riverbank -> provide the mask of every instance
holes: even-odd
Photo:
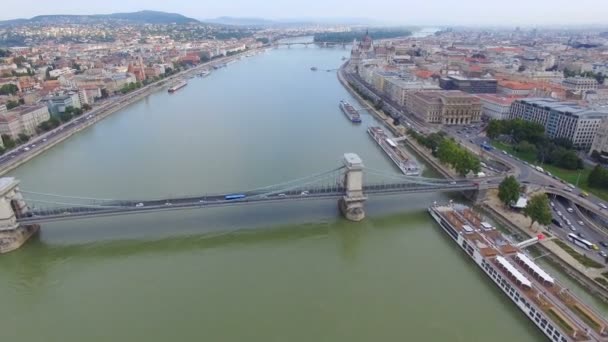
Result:
[[[608,303],[608,290],[598,283],[595,279],[601,277],[601,271],[586,268],[552,241],[542,242],[540,246],[544,252],[550,253],[552,262],[567,275],[588,291],[600,299],[604,302]],[[527,219],[522,217],[515,217],[523,215],[507,212],[503,212],[503,208],[499,203],[495,203],[497,199],[495,190],[485,196],[481,205],[492,218],[513,230],[524,234],[528,237],[536,236],[538,232],[523,228]],[[354,89],[350,85],[343,75],[344,67],[348,62],[338,70],[338,78],[343,86],[364,106],[369,108],[369,110],[373,115],[382,120],[383,124],[396,135],[402,136],[406,133],[399,133],[406,128],[401,126],[402,130],[392,124],[392,118],[377,110]],[[429,151],[410,139],[405,139],[404,143],[444,177],[449,178],[453,178],[457,177],[454,171],[442,164],[431,155]],[[519,174],[518,169],[511,166],[510,174]]]
[[[179,72],[161,80],[149,84],[142,88],[122,96],[114,101],[105,103],[101,107],[94,108],[83,116],[94,114],[91,118],[86,120],[75,126],[69,127],[79,119],[74,119],[54,129],[53,131],[42,134],[29,141],[28,145],[38,145],[38,147],[17,156],[0,166],[0,176],[1,176],[24,164],[81,131],[90,127],[96,123],[125,108],[162,89],[166,84],[181,78],[187,77],[213,65],[222,64],[238,60],[247,54],[254,52],[256,53],[266,48],[247,50],[237,54],[202,63],[194,67]],[[60,132],[59,134],[52,136],[53,132]],[[7,156],[15,150],[6,152]]]
[[[604,267],[599,269],[586,267],[564,250],[550,238],[536,244],[534,248],[537,248],[550,259],[552,263],[589,292],[604,302],[608,304],[608,289],[597,283],[594,279],[602,276],[602,272],[606,272]],[[543,232],[547,236],[551,236],[551,233],[543,229],[535,229],[530,227],[528,223],[529,219],[518,213],[505,209],[498,199],[496,190],[492,190],[481,206],[492,218],[514,233],[523,234],[525,239],[532,238]]]

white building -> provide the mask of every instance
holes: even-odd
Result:
[[[39,124],[50,119],[50,114],[46,105],[36,105],[34,106],[21,106],[11,111],[11,112],[18,116],[21,124],[21,132],[31,136],[32,135],[36,134],[36,129]]]
[[[572,77],[564,79],[562,83],[566,89],[573,91],[581,91],[586,92],[586,91],[598,89],[599,84],[596,79],[592,78],[587,78],[576,76],[578,77]]]
[[[512,103],[510,117],[512,119],[520,118],[524,120],[538,123],[544,126],[546,135],[550,138],[565,138],[571,141],[574,147],[586,150],[590,149],[602,120],[608,117],[608,113],[582,107],[575,103],[563,102],[554,99],[542,98],[519,99]]]
[[[604,159],[608,160],[608,119],[603,120],[598,129],[590,150],[590,155],[594,151],[599,152]]]
[[[76,71],[75,70],[67,67],[63,67],[65,68],[51,70],[49,71],[49,75],[54,78],[64,75],[68,74],[72,74]]]
[[[387,78],[384,83],[384,91],[390,98],[401,106],[406,107],[407,105],[409,95],[414,92],[418,91],[437,90],[442,90],[439,86],[435,84],[419,81],[408,80],[404,80],[396,78]]]
[[[504,97],[491,94],[477,94],[476,96],[480,99],[482,106],[482,116],[491,119],[500,120],[504,120],[509,119],[510,111],[512,102],[516,99],[512,98]]]

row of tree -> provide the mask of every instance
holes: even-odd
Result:
[[[512,120],[491,120],[488,124],[486,131],[487,136],[491,139],[495,139],[502,135],[509,135],[513,140],[516,143],[523,141],[527,141],[533,144],[540,142],[545,139],[545,131],[542,125],[520,119],[514,119]]]
[[[63,123],[70,121],[73,118],[77,117],[81,115],[85,112],[91,109],[91,106],[87,104],[83,104],[81,108],[75,108],[71,106],[66,107],[65,112],[59,114],[59,117],[52,116],[50,119],[41,123],[37,127],[37,133],[43,133],[49,131],[57,127]]]
[[[125,85],[124,85],[120,91],[123,94],[125,94],[137,89],[141,88],[143,86],[141,82],[137,81],[138,82],[132,82]]]
[[[434,133],[425,136],[410,129],[407,133],[411,136],[419,143],[431,150],[433,155],[439,159],[443,163],[449,165],[457,171],[460,175],[465,176],[472,172],[476,174],[481,171],[481,167],[479,158],[469,151],[461,146],[453,139],[448,137],[444,132]]]
[[[543,225],[547,225],[551,224],[552,216],[549,200],[546,194],[538,194],[531,197],[528,201],[526,206],[523,210],[524,215],[532,220],[531,226],[536,222]],[[519,199],[522,189],[520,184],[514,176],[508,176],[500,183],[499,188],[498,197],[505,206],[511,206]]]
[[[543,126],[537,123],[530,122],[519,119],[512,120],[491,120],[486,129],[486,133],[489,138],[495,139],[501,136],[509,136],[515,150],[522,153],[534,155],[539,162],[555,165],[570,170],[582,169],[584,167],[583,162],[577,155],[570,140],[563,138],[550,139],[545,136]]]

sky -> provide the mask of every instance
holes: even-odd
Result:
[[[488,0],[217,0],[213,1],[177,0],[108,0],[79,2],[74,0],[22,0],[18,1],[4,1],[0,13],[0,20],[31,17],[46,14],[99,14],[145,10],[155,10],[178,13],[198,19],[213,18],[220,16],[245,17],[254,17],[272,19],[322,18],[366,18],[404,25],[453,25],[498,26],[511,25],[524,26],[608,24],[608,0],[510,0],[506,1]]]

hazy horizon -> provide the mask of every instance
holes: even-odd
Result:
[[[138,0],[128,1],[110,0],[87,3],[87,10],[73,6],[73,2],[64,0],[49,2],[41,2],[37,0],[25,0],[18,2],[9,2],[4,5],[0,16],[0,20],[23,18],[29,18],[39,15],[66,14],[101,14],[147,10],[152,10],[177,13],[200,20],[225,16],[232,17],[260,18],[274,20],[301,19],[363,18],[386,23],[402,25],[452,25],[475,26],[540,26],[607,25],[605,19],[608,15],[608,1],[602,2],[595,0],[580,0],[575,2],[563,0],[513,0],[506,5],[500,5],[487,0],[461,0],[457,3],[445,4],[446,0],[427,0],[422,2],[409,0],[377,0],[373,1],[355,0],[291,0],[288,5],[277,0],[258,1],[254,0],[234,0],[202,4],[191,1],[174,1],[170,3],[158,0]]]

